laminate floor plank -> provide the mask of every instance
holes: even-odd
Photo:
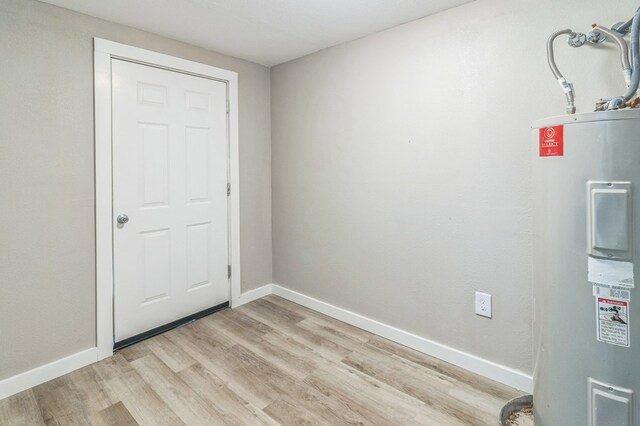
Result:
[[[278,399],[263,410],[280,424],[307,426],[316,425],[330,425],[332,424],[308,412],[295,403],[291,403],[282,399]]]
[[[258,371],[254,371],[243,366],[236,356],[233,346],[217,347],[195,346],[185,326],[179,333],[172,333],[170,340],[179,345],[193,357],[205,368],[218,377],[234,392],[242,399],[250,401],[256,406],[261,409],[275,401],[278,397],[263,379],[262,374]]]
[[[131,362],[142,357],[146,356],[152,352],[152,347],[156,339],[152,338],[137,343],[119,350],[118,353],[123,357],[129,362]]]
[[[274,295],[268,295],[264,299],[276,305],[282,309],[292,311],[297,314],[304,317],[306,321],[310,321],[327,326],[339,331],[344,334],[348,335],[354,339],[363,342],[367,342],[374,335],[366,331],[325,315],[282,298]]]
[[[30,425],[37,426],[46,424],[43,419],[36,399],[32,390],[29,389],[0,401],[0,425],[6,425],[10,426],[17,425]]]
[[[226,313],[226,312],[221,312],[213,318],[213,315],[202,320],[202,324],[213,333],[218,333],[223,338],[231,342],[237,343],[239,337],[244,341],[259,341],[264,334],[264,332],[248,327],[246,327],[235,321],[233,317]]]
[[[260,382],[270,390],[270,396],[273,400],[269,402],[269,404],[285,395],[301,397],[305,397],[309,390],[305,385],[287,372],[276,367],[263,358],[241,345],[235,345],[230,352],[229,355],[239,362],[241,366],[237,371],[241,371],[248,377],[252,377],[247,382],[248,386],[254,386],[256,382]]]
[[[278,424],[265,413],[251,403],[243,399],[229,388],[224,381],[198,363],[178,373],[178,375],[195,393],[203,396],[218,406],[220,411],[224,415],[224,424],[239,425],[261,425],[274,426]]]
[[[228,337],[245,347],[257,355],[268,360],[276,367],[287,372],[298,379],[303,379],[312,372],[315,368],[313,361],[308,358],[298,356],[294,353],[287,351],[286,347],[274,344],[264,338],[265,335],[247,335],[240,324],[228,320],[225,322],[220,323]]]
[[[437,372],[448,376],[468,385],[472,386],[478,390],[502,399],[509,399],[514,397],[513,389],[505,385],[468,371],[462,368],[390,341],[381,337],[371,334],[371,338],[368,340],[367,344],[395,355]]]
[[[258,321],[262,321],[268,324],[273,328],[284,334],[295,336],[295,339],[317,352],[337,362],[341,361],[344,357],[351,353],[352,349],[342,346],[337,341],[329,340],[314,332],[300,327],[295,323],[287,321],[279,321],[275,320],[259,306],[255,310],[253,306],[245,308],[243,305],[240,309],[246,308],[244,312]]]
[[[305,319],[305,316],[288,309],[283,309],[266,298],[262,298],[253,302],[252,310],[256,309],[260,309],[264,315],[269,315],[272,321],[278,323],[284,322],[289,323],[296,323]]]
[[[387,353],[377,349],[359,353],[376,364],[386,366],[391,364],[397,372],[416,379],[421,382],[430,383],[433,388],[440,390],[454,396],[453,393],[466,396],[461,399],[471,404],[474,400],[479,402],[475,408],[485,411],[488,406],[490,411],[493,409],[492,404],[502,401],[500,398],[476,388],[468,383],[458,381],[455,377],[450,376],[433,369],[423,367],[395,354]],[[343,362],[353,366],[352,361],[358,356],[354,355],[346,358]]]
[[[323,324],[311,318],[308,318],[296,324],[296,327],[303,329],[324,341],[334,342],[337,346],[346,350],[345,356],[354,351],[360,351],[367,350],[363,345],[361,340],[325,324]]]
[[[207,421],[214,423],[223,423],[223,416],[211,402],[194,393],[192,389],[154,354],[151,354],[131,362],[132,366],[149,386],[172,411],[187,425],[203,424]]]
[[[275,329],[273,332],[264,335],[262,339],[270,345],[280,348],[286,351],[299,359],[303,360],[305,367],[310,365],[313,372],[323,367],[328,367],[337,364],[332,355],[327,356],[322,350],[314,349],[312,345],[297,339],[288,334]]]
[[[113,356],[103,360],[93,365],[92,366],[100,378],[104,391],[113,403],[117,402],[127,395],[138,392],[147,385],[144,381],[120,352],[116,352]]]
[[[366,424],[421,424],[413,419],[420,413],[429,413],[429,407],[421,401],[384,383],[345,365],[341,366],[331,366],[329,370],[322,369],[305,379],[305,382],[326,395],[331,395],[332,399],[343,404],[366,419]],[[393,400],[393,404],[388,403]]]
[[[76,404],[89,416],[93,413],[100,411],[112,405],[114,401],[110,397],[104,388],[104,382],[92,365],[91,365],[72,372],[65,376],[65,379],[69,385],[67,387],[73,390],[73,394],[77,399]]]
[[[163,334],[123,349],[121,352],[126,359],[131,362],[150,354],[154,354],[173,371],[176,372],[195,364],[197,361],[190,356],[172,342]]]
[[[149,385],[141,387],[136,393],[129,393],[122,398],[122,402],[138,424],[142,426],[179,426],[186,425],[177,415],[153,390]]]
[[[67,375],[63,376],[36,387],[32,389],[41,412],[42,417],[46,424],[58,425],[62,424],[69,425],[85,425],[89,423],[90,405],[82,404],[100,397],[97,392],[94,394],[87,394],[83,395],[76,384],[72,382],[71,377],[78,378],[79,370]],[[99,409],[104,408],[109,405],[108,403]],[[84,370],[91,367],[90,366],[80,370]],[[92,390],[87,388],[88,393]]]
[[[321,389],[315,389],[319,392],[310,393],[308,388],[299,391],[289,392],[291,399],[306,407],[307,411],[318,414],[322,418],[335,424],[367,424],[366,417],[361,416],[354,408],[354,401],[345,398],[339,399],[332,394],[327,394]],[[333,368],[346,369],[346,366],[333,362],[287,335],[275,330],[263,336],[263,340],[270,342],[275,346],[282,348],[296,357],[311,363],[312,371],[324,375],[334,375]],[[288,400],[283,399],[286,403]]]
[[[101,378],[105,392],[114,403],[121,402],[139,425],[179,425],[184,423],[177,416],[148,385],[121,353],[117,352],[111,357],[101,361],[92,366]]]
[[[271,295],[231,310],[224,310],[116,352],[114,356],[0,401],[0,425],[6,425],[183,425],[337,425],[418,425],[447,426],[496,425],[501,406],[521,392],[278,297]]]
[[[91,416],[91,424],[97,426],[138,426],[138,424],[122,402],[118,402],[98,412]]]
[[[443,411],[443,412],[463,421],[466,425],[482,425],[491,424],[490,415],[486,415],[484,406],[480,407],[468,400],[454,398],[449,392],[456,385],[443,376],[439,376],[430,371],[425,371],[419,375],[415,370],[402,366],[402,361],[395,362],[391,356],[383,360],[379,358],[367,356],[360,353],[353,353],[343,361],[348,365],[413,397]]]
[[[262,322],[258,321],[247,315],[242,313],[239,309],[228,309],[221,311],[218,316],[213,316],[206,317],[214,320],[220,317],[227,318],[240,326],[243,334],[250,333],[254,335],[263,335],[273,331],[273,328]]]

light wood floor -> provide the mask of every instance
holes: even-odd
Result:
[[[497,425],[499,411],[507,400],[521,394],[515,390],[399,345],[274,296],[269,296],[234,310],[226,310],[117,352],[114,356],[9,398],[0,401],[0,425],[79,424],[140,425],[251,425],[255,424],[312,425]]]

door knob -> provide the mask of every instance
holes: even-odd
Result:
[[[117,220],[116,218],[118,224],[125,224],[129,221],[129,217],[125,214],[121,214],[117,216]]]

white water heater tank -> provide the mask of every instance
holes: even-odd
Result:
[[[536,426],[625,426],[640,425],[640,405],[637,399],[640,386],[640,299],[635,282],[639,280],[640,246],[640,110],[617,110],[548,118],[536,122],[532,127],[533,157],[535,263],[534,268],[534,413]]]

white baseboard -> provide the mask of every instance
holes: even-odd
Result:
[[[74,354],[28,371],[0,381],[0,400],[28,389],[93,363],[97,361],[98,351],[95,347]]]
[[[268,284],[261,287],[246,292],[239,295],[236,300],[232,301],[232,308],[238,307],[242,305],[269,295],[273,293],[272,284]]]
[[[0,381],[0,400],[8,397],[83,367],[91,364],[106,357],[104,354],[98,358],[99,354],[98,348],[94,347],[77,353],[50,363]],[[232,307],[238,307],[244,304],[263,297],[272,293],[272,285],[270,284],[258,288],[239,295],[232,303]]]
[[[267,295],[269,291],[278,296],[362,329],[418,351],[437,358],[530,394],[533,390],[533,381],[532,376],[522,372],[424,338],[347,310],[282,287],[273,283],[255,290],[258,294]]]
[[[273,294],[395,342],[463,368],[520,390],[531,393],[533,388],[533,381],[531,376],[513,369],[424,338],[358,314],[274,284],[268,284],[242,294],[232,303],[234,308],[269,295]],[[91,348],[64,358],[0,381],[0,400],[98,361],[98,348]]]

